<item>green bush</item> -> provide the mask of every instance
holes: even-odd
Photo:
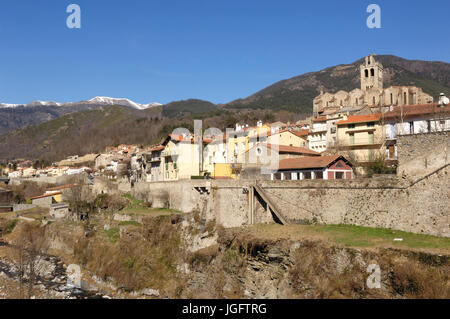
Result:
[[[16,226],[18,222],[18,221],[19,220],[15,219],[13,220],[6,226],[4,230],[4,234],[9,234],[13,231]]]
[[[369,177],[371,177],[376,174],[396,174],[396,167],[390,166],[389,167],[383,159],[376,159],[376,160],[368,164],[366,168],[367,168],[367,173]]]

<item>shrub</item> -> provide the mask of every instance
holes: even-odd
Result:
[[[12,232],[16,226],[18,222],[18,221],[19,220],[15,219],[13,220],[5,227],[4,232],[5,234],[9,234],[12,233]]]

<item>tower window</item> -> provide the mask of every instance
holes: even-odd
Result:
[[[376,100],[374,95],[373,100],[373,105],[375,105],[376,104]]]
[[[407,102],[407,95],[405,91],[404,93],[404,103],[406,106]]]
[[[391,106],[393,103],[393,95],[391,92],[390,96]]]
[[[367,78],[369,75],[369,73],[367,69],[365,71],[365,77]]]
[[[371,70],[371,76],[373,77],[375,74],[373,67]]]

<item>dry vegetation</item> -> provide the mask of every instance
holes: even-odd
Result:
[[[182,248],[178,221],[169,215],[160,217],[145,219],[142,226],[128,222],[125,226],[115,227],[103,232],[97,232],[93,237],[81,239],[75,247],[75,258],[81,265],[104,280],[111,279],[126,291],[137,290],[150,287],[154,289],[158,289],[168,296],[177,297],[179,285],[184,281],[176,271],[176,265],[184,255]]]

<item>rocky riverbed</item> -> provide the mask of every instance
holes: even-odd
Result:
[[[33,296],[29,297],[39,298],[78,299],[88,299],[109,298],[97,292],[96,289],[84,282],[82,282],[81,288],[77,288],[68,284],[67,267],[58,257],[49,255],[41,255],[36,261],[35,265],[36,271],[36,277],[33,284]],[[20,270],[18,264],[6,259],[0,259],[0,298],[9,298],[8,293],[12,290],[19,289],[20,283]],[[29,276],[26,272],[23,276],[23,284],[26,290],[29,283]],[[0,241],[0,246],[7,247],[10,245]],[[7,289],[8,292],[2,291]]]

